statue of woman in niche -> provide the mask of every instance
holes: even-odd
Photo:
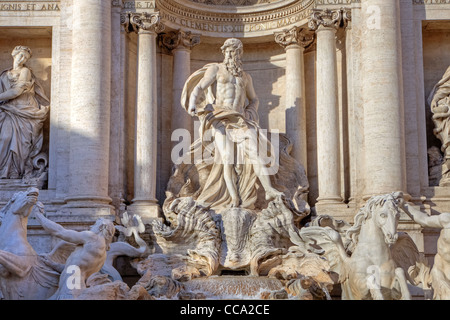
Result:
[[[16,46],[12,52],[13,61],[13,68],[3,71],[0,75],[0,179],[18,179],[30,177],[34,169],[33,159],[40,154],[43,143],[43,128],[44,122],[47,118],[49,110],[49,101],[33,73],[25,64],[31,58],[32,54],[30,48],[23,46]]]
[[[444,155],[444,160],[442,166],[442,177],[439,184],[441,186],[450,186],[450,117],[450,67],[448,67],[442,78],[434,87],[429,97],[429,103],[433,114],[432,119],[436,128],[433,131],[435,135],[442,143],[441,150]]]

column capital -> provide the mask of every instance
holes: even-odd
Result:
[[[293,45],[297,45],[305,48],[309,46],[310,44],[314,42],[314,34],[309,33],[304,29],[295,26],[289,29],[284,29],[283,31],[274,33],[275,37],[275,41],[279,44],[286,50],[289,46]]]
[[[126,12],[121,14],[121,23],[127,32],[148,33],[159,33],[164,31],[165,27],[160,20],[161,20],[159,12],[154,12],[150,13],[146,12]]]
[[[345,28],[348,23],[351,19],[351,10],[347,8],[341,8],[336,10],[326,9],[312,9],[312,13],[309,19],[308,26],[310,30],[318,31],[320,27],[332,29],[336,30],[341,27]]]
[[[160,39],[160,45],[164,47],[170,51],[177,49],[191,49],[197,45],[201,42],[200,34],[194,34],[189,31],[177,30],[179,31],[172,31],[165,34],[161,34]]]

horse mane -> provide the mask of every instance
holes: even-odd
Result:
[[[6,215],[10,209],[10,208],[12,204],[15,200],[16,199],[16,195],[14,195],[6,204],[0,211],[0,226],[2,221],[2,220]]]
[[[359,209],[358,213],[354,216],[354,222],[353,226],[349,228],[346,232],[346,237],[347,241],[345,245],[347,252],[353,252],[356,246],[362,226],[366,220],[372,217],[372,212],[377,208],[384,205],[386,201],[391,201],[396,204],[397,193],[388,193],[390,194],[377,195],[370,198],[363,207]]]

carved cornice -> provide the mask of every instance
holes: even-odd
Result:
[[[194,34],[189,31],[178,30],[180,31],[173,31],[166,34],[160,34],[160,44],[164,47],[170,51],[174,50],[178,48],[183,48],[190,49],[199,44],[200,44],[200,34]]]
[[[161,13],[163,23],[172,29],[181,29],[200,33],[205,36],[224,37],[254,37],[272,34],[276,31],[280,31],[291,26],[302,24],[308,20],[310,13],[310,9],[314,6],[315,0],[290,0],[263,2],[254,6],[222,6],[218,7],[211,5],[196,3],[185,0],[156,0],[156,6]]]
[[[124,27],[127,32],[148,33],[159,33],[165,30],[165,26],[160,22],[161,18],[159,12],[150,13],[146,12],[126,12],[121,15],[121,23]]]
[[[270,0],[188,0],[195,3],[197,3],[211,5],[219,5],[238,6],[251,6],[259,4],[270,3]]]
[[[305,48],[312,44],[314,41],[314,34],[309,33],[304,29],[295,26],[291,28],[283,30],[284,31],[274,33],[276,42],[286,49],[288,47],[292,45],[299,45]]]
[[[308,23],[308,27],[312,30],[317,30],[321,27],[328,28],[337,29],[340,27],[345,27],[351,19],[351,9],[342,8],[337,10],[323,9],[312,9],[312,13]]]

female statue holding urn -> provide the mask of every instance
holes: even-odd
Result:
[[[41,151],[43,143],[43,126],[49,111],[49,100],[30,69],[24,64],[31,58],[32,54],[30,48],[23,46],[16,46],[12,53],[14,63],[12,68],[4,71],[0,75],[0,178],[5,179],[18,179],[29,176],[34,169],[33,160]]]

